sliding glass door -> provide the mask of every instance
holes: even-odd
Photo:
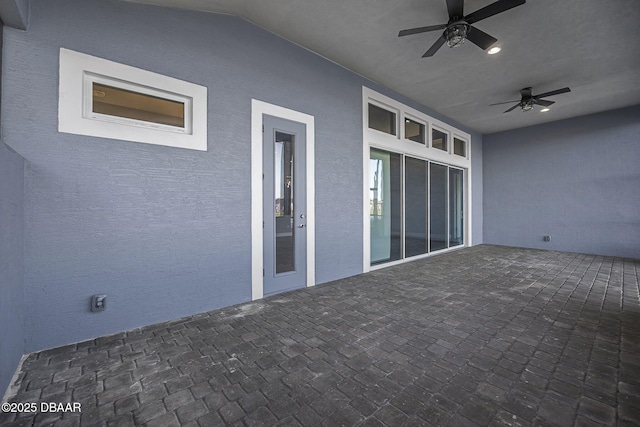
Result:
[[[371,261],[372,265],[401,259],[402,255],[401,238],[402,207],[401,174],[401,155],[380,150],[371,149],[370,164],[369,163],[370,175],[370,193]]]
[[[430,212],[431,216],[430,233],[430,246],[432,251],[448,248],[448,222],[447,213],[448,209],[447,202],[447,179],[448,167],[440,164],[431,163],[430,168]]]
[[[428,179],[429,175],[428,170],[428,162],[410,157],[405,157],[405,230],[405,257],[409,257],[428,253],[429,249],[428,230]]]
[[[464,243],[464,216],[463,179],[464,175],[462,170],[453,168],[449,168],[449,246],[451,247],[461,245]]]
[[[464,244],[464,171],[450,166],[382,150],[372,148],[370,152],[369,173],[370,246],[371,266],[418,256]]]

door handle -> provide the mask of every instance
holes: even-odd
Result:
[[[305,226],[305,224],[301,224],[297,227],[302,228],[306,227]]]

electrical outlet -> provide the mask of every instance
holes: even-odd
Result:
[[[92,296],[91,301],[91,306],[90,308],[92,312],[97,312],[102,311],[106,309],[106,295],[103,295],[97,294]]]
[[[550,236],[546,235],[548,236],[544,236],[543,239],[543,241],[548,242],[551,240]]]

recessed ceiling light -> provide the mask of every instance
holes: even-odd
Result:
[[[551,110],[548,108],[544,108],[539,111],[543,112],[547,112]]]
[[[497,46],[488,50],[488,54],[492,55],[496,54],[501,51],[501,47],[497,47]]]

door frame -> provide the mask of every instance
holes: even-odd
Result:
[[[283,107],[258,100],[252,98],[251,117],[251,222],[252,250],[251,263],[252,289],[251,296],[253,301],[264,297],[263,264],[263,134],[263,115],[269,115],[285,119],[306,125],[306,157],[305,161],[306,171],[306,230],[307,234],[306,255],[307,270],[306,281],[306,287],[315,286],[315,203],[314,142],[315,129],[313,116]]]

